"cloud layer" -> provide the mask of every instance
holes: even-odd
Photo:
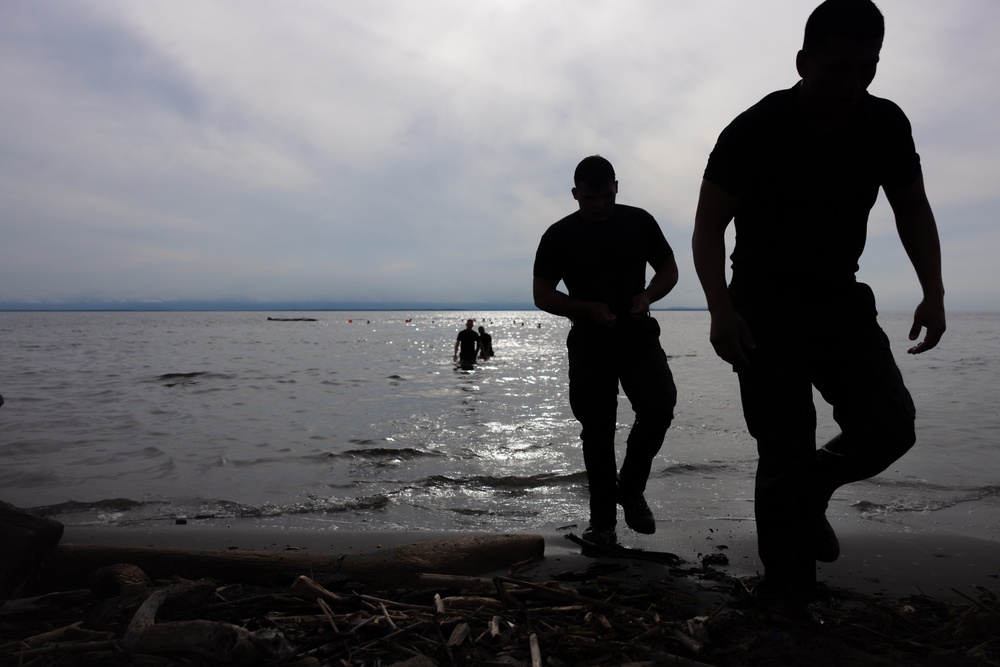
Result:
[[[795,83],[794,58],[811,5],[800,0],[671,2],[491,1],[233,3],[189,0],[166,3],[44,1],[0,4],[0,271],[0,302],[98,299],[530,301],[531,264],[538,238],[547,225],[569,212],[572,168],[582,156],[599,152],[615,162],[621,184],[620,201],[644,207],[657,217],[678,255],[682,282],[663,305],[704,305],[690,259],[689,242],[701,171],[717,135],[733,116],[769,92]],[[1000,46],[989,32],[1000,23],[1000,5],[993,0],[882,0],[888,34],[873,93],[897,101],[910,116],[942,235],[949,304],[962,309],[1000,309],[994,253],[1000,239],[992,214],[997,208]],[[912,308],[920,290],[895,234],[887,205],[879,201],[860,275],[874,285],[884,308]]]

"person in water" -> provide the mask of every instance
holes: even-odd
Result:
[[[474,319],[469,319],[466,323],[465,329],[461,330],[458,334],[455,344],[453,360],[458,361],[463,368],[475,365],[479,349],[479,336],[474,329]]]
[[[484,360],[487,360],[494,356],[492,344],[492,336],[486,332],[483,326],[478,326],[479,338],[479,357]]]

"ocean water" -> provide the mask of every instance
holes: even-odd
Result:
[[[437,312],[0,312],[0,392],[7,402],[0,410],[0,500],[43,512],[69,525],[129,525],[143,522],[258,517],[279,525],[325,528],[517,531],[550,529],[587,522],[587,497],[576,423],[568,408],[565,340],[569,322],[537,311]],[[892,313],[880,316],[918,409],[918,444],[883,475],[839,490],[830,513],[877,522],[943,524],[999,540],[1000,472],[1000,313],[953,313],[940,348],[917,357],[906,354],[909,315]],[[658,311],[664,345],[680,392],[676,416],[649,480],[647,499],[661,523],[710,518],[752,519],[755,448],[743,421],[735,374],[715,356],[707,339],[707,312]],[[452,362],[455,336],[470,316],[492,333],[496,357],[468,372]],[[821,441],[837,433],[828,408],[817,395]],[[620,398],[618,440],[622,450],[632,414],[623,394]],[[268,321],[268,317],[314,317],[317,321]]]

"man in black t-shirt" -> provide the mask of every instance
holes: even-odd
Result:
[[[895,103],[867,94],[879,60],[884,32],[883,16],[870,0],[827,0],[810,15],[796,63],[802,80],[791,89],[773,93],[737,117],[720,135],[704,174],[693,236],[694,261],[711,313],[711,341],[718,355],[737,370],[747,426],[758,447],[755,506],[759,553],[766,572],[760,598],[772,608],[802,612],[815,593],[816,561],[833,561],[839,556],[839,543],[825,515],[832,494],[839,486],[879,474],[906,452],[915,441],[913,404],[877,319],[873,291],[854,277],[866,238],[868,216],[881,187],[893,209],[900,238],[917,273],[924,297],[915,311],[910,340],[926,328],[926,338],[908,351],[916,355],[935,347],[945,330],[940,250],[936,224],[927,199],[908,120]],[[841,433],[817,451],[814,386],[831,405]],[[725,229],[735,218],[736,236],[730,285],[725,284]]]
[[[623,507],[626,524],[639,533],[655,533],[655,520],[643,496],[653,460],[672,420],[677,391],[659,339],[659,323],[649,315],[649,305],[667,295],[677,282],[678,274],[673,252],[654,218],[644,210],[615,203],[618,187],[612,164],[598,155],[581,160],[574,175],[573,197],[578,203],[578,210],[549,227],[540,240],[534,263],[533,293],[535,305],[546,312],[571,318],[573,325],[568,337],[570,407],[582,427],[581,438],[590,494],[590,521],[583,538],[605,546],[616,542],[617,503]],[[619,472],[615,452],[619,381],[635,412],[635,420],[627,439],[626,454]],[[656,274],[646,287],[646,264],[652,266]],[[557,290],[561,280],[568,292]]]
[[[474,320],[470,319],[466,323],[466,328],[458,333],[455,345],[453,359],[459,362],[463,368],[470,367],[475,364],[479,348],[479,335],[474,330]]]

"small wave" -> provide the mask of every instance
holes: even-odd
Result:
[[[149,381],[160,383],[164,383],[164,387],[173,387],[178,385],[185,386],[198,385],[200,380],[215,379],[232,379],[236,376],[220,373],[214,373],[207,371],[195,371],[193,372],[178,372],[162,374]]]
[[[573,485],[587,481],[585,471],[566,474],[555,474],[549,473],[530,476],[499,476],[483,475],[464,478],[454,478],[440,475],[427,478],[422,485],[426,488],[431,487],[455,487],[489,489],[500,491],[526,490],[543,487]]]
[[[172,521],[180,518],[197,520],[213,519],[256,518],[281,515],[285,512],[283,507],[272,505],[247,505],[231,501],[194,499],[176,502],[162,500],[140,501],[124,498],[114,498],[89,502],[73,501],[33,508],[34,512],[46,517],[57,517],[65,523],[111,525],[128,525],[150,521]]]
[[[109,498],[90,502],[83,502],[75,500],[71,500],[53,505],[46,505],[31,508],[32,512],[44,517],[67,516],[76,516],[90,514],[95,514],[99,515],[109,513],[116,515],[121,515],[126,512],[134,512],[139,509],[154,505],[160,505],[164,503],[150,503],[128,498]]]
[[[170,373],[164,374],[158,377],[156,381],[163,382],[165,387],[171,388],[178,385],[185,386],[191,386],[199,383],[194,379],[206,374],[203,372],[193,372],[191,373]]]
[[[443,456],[439,453],[409,447],[397,449],[381,447],[367,449],[354,449],[345,451],[344,455],[373,459],[391,458],[396,459],[413,459],[421,457],[436,457]]]
[[[530,519],[539,516],[540,512],[525,510],[507,510],[503,511],[466,508],[453,508],[447,511],[463,516],[498,518],[513,518]]]
[[[657,476],[663,478],[675,476],[694,475],[702,476],[707,475],[714,475],[739,469],[738,462],[728,461],[708,461],[697,463],[682,463],[674,465],[670,465],[657,472]]]
[[[333,514],[361,511],[384,510],[391,504],[391,498],[383,493],[369,496],[361,496],[347,499],[312,496],[310,501],[282,508],[282,513],[290,515]]]
[[[201,372],[179,373],[169,373],[161,375],[157,378],[160,380],[183,379],[188,379],[206,374],[206,372]]]
[[[849,505],[857,510],[866,518],[879,518],[898,513],[928,513],[951,508],[964,503],[979,502],[988,499],[1000,497],[1000,486],[994,485],[988,485],[965,490],[959,493],[954,493],[955,489],[931,485],[919,485],[920,488],[930,491],[943,491],[952,493],[941,494],[936,497],[929,497],[925,495],[898,497],[888,501],[876,502],[861,500]]]
[[[327,507],[324,511],[327,513],[371,510],[382,510],[389,506],[391,500],[387,496],[379,494],[374,496],[356,498],[337,504],[340,507]]]
[[[121,512],[138,509],[148,503],[124,498],[114,498],[90,502],[71,501],[50,505],[32,508],[32,511],[43,516],[49,516],[100,511]]]
[[[912,513],[923,514],[950,507],[953,503],[939,502],[917,499],[908,499],[904,500],[896,500],[884,503],[878,503],[867,501],[857,501],[850,506],[858,510],[862,518],[879,522],[884,521],[896,515]]]
[[[885,488],[896,488],[904,490],[920,490],[940,492],[958,492],[967,490],[960,487],[950,486],[933,483],[925,479],[915,477],[895,478],[887,478],[877,477],[867,481]]]

